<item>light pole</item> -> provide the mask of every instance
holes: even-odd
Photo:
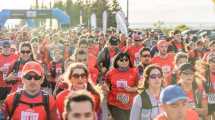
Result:
[[[127,0],[127,27],[129,27],[129,0]]]

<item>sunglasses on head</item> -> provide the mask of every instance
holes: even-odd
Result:
[[[77,79],[81,77],[82,78],[87,78],[87,74],[84,73],[80,74],[77,73],[73,74],[70,76]]]
[[[40,80],[41,80],[42,76],[36,75],[27,74],[23,76],[26,80],[32,80],[33,77],[35,79],[33,80],[37,80],[35,81]]]
[[[152,79],[161,78],[163,76],[160,74],[152,74],[148,77]]]
[[[120,62],[127,62],[128,60],[128,58],[123,58],[125,59],[120,59]]]
[[[25,50],[22,50],[21,53],[23,54],[27,53],[27,54],[31,53],[30,49],[29,51]]]

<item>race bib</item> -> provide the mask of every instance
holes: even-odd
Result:
[[[117,97],[117,100],[123,104],[128,104],[129,102],[129,96],[125,94],[117,94],[116,99]]]
[[[39,120],[39,113],[31,112],[22,111],[21,114],[21,120]]]
[[[208,94],[208,103],[211,104],[215,104],[215,94]]]
[[[2,68],[3,80],[5,80],[6,79],[9,68],[10,64],[4,64]]]
[[[118,80],[116,83],[117,88],[125,88],[129,85],[127,85],[127,81],[123,80]]]

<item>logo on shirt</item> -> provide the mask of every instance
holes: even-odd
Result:
[[[127,81],[123,80],[117,80],[116,84],[117,88],[126,88],[128,86]]]
[[[22,111],[21,114],[21,120],[39,120],[39,113],[37,113],[29,111]]]

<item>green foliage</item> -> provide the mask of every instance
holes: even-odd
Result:
[[[154,23],[153,22],[153,26],[157,29],[161,29],[164,24],[164,22],[163,22],[159,20],[160,21],[158,21]]]
[[[184,31],[189,29],[189,27],[188,26],[184,24],[179,24],[181,25],[178,25],[174,28],[177,30]]]
[[[71,25],[73,26],[77,26],[80,22],[80,11],[82,11],[83,17],[83,22],[84,24],[89,26],[90,16],[93,14],[91,13],[96,13],[97,21],[97,26],[101,28],[102,26],[102,15],[105,10],[108,12],[108,27],[111,26],[116,26],[115,17],[115,12],[119,10],[121,10],[121,8],[117,0],[113,0],[110,4],[109,0],[94,0],[94,2],[91,2],[91,0],[66,0],[65,4],[61,1],[55,3],[53,7],[58,8],[66,11],[66,13],[70,16],[71,20]]]

